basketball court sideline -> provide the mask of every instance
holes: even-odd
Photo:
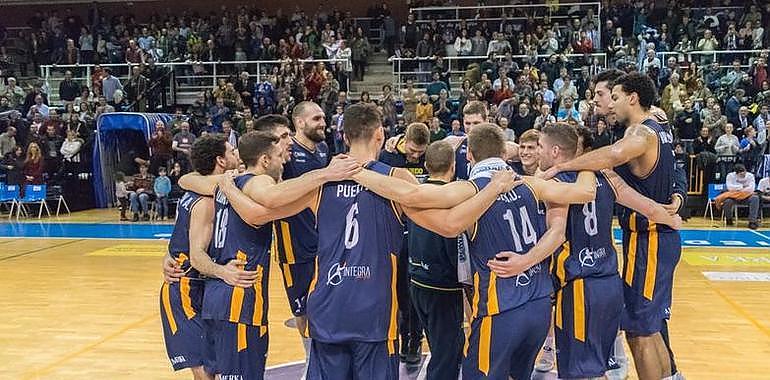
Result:
[[[168,224],[144,224],[114,223],[115,215],[113,211],[95,210],[75,214],[71,217],[39,223],[0,223],[0,272],[3,276],[0,292],[0,371],[10,378],[35,379],[72,379],[92,376],[102,378],[189,379],[188,372],[175,373],[170,369],[163,344],[159,313],[160,263],[172,226]],[[767,379],[770,370],[770,319],[770,231],[711,228],[707,220],[688,222],[682,232],[683,256],[676,275],[671,326],[672,342],[679,366],[688,379]],[[273,270],[270,276],[270,340],[267,379],[295,379],[304,355],[295,329],[284,324],[291,316],[285,298],[279,271]]]

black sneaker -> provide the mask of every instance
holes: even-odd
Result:
[[[748,227],[750,228],[748,229],[754,230],[758,229],[759,225],[758,222],[749,222]]]
[[[734,226],[734,222],[732,218],[728,218],[727,220],[726,218],[726,225],[729,226]]]
[[[139,215],[138,213],[134,213],[133,215],[132,222],[138,222],[139,220]]]
[[[144,220],[142,221],[149,221],[150,219],[150,218],[149,214],[144,214],[142,219]]]

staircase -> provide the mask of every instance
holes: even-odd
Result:
[[[392,65],[388,60],[387,53],[378,51],[369,57],[369,63],[366,69],[363,81],[351,81],[350,84],[349,98],[352,100],[359,100],[361,92],[368,91],[372,99],[379,99],[382,95],[382,86],[386,84],[393,85],[395,79],[392,73],[393,72]]]

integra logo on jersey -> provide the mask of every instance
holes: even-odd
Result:
[[[347,266],[343,263],[336,263],[332,265],[327,274],[327,285],[335,286],[341,284],[345,278],[352,278],[358,280],[367,280],[371,278],[371,270],[369,266]]]
[[[362,188],[361,184],[337,184],[336,197],[351,198],[357,196],[361,192]]]
[[[516,287],[520,287],[527,286],[531,283],[533,277],[538,274],[542,271],[541,264],[537,264],[526,271],[516,276]]]
[[[180,355],[181,356],[176,356],[172,358],[171,359],[171,364],[174,365],[184,363],[187,361],[185,357]]]
[[[582,267],[588,267],[590,268],[595,266],[597,261],[607,256],[607,251],[603,247],[598,249],[594,251],[587,247],[584,248],[579,251],[579,259]]]

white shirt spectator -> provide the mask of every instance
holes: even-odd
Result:
[[[716,143],[715,148],[717,155],[724,156],[729,156],[737,154],[739,148],[739,142],[738,138],[734,135],[730,134],[731,135],[724,134],[718,138]]]
[[[734,172],[729,172],[726,178],[726,186],[727,190],[732,191],[738,191],[746,193],[754,193],[756,187],[756,183],[754,175],[746,171],[742,178]]]
[[[764,194],[766,193],[770,193],[770,177],[764,177],[766,178],[761,179],[757,187],[757,191],[758,191]]]

